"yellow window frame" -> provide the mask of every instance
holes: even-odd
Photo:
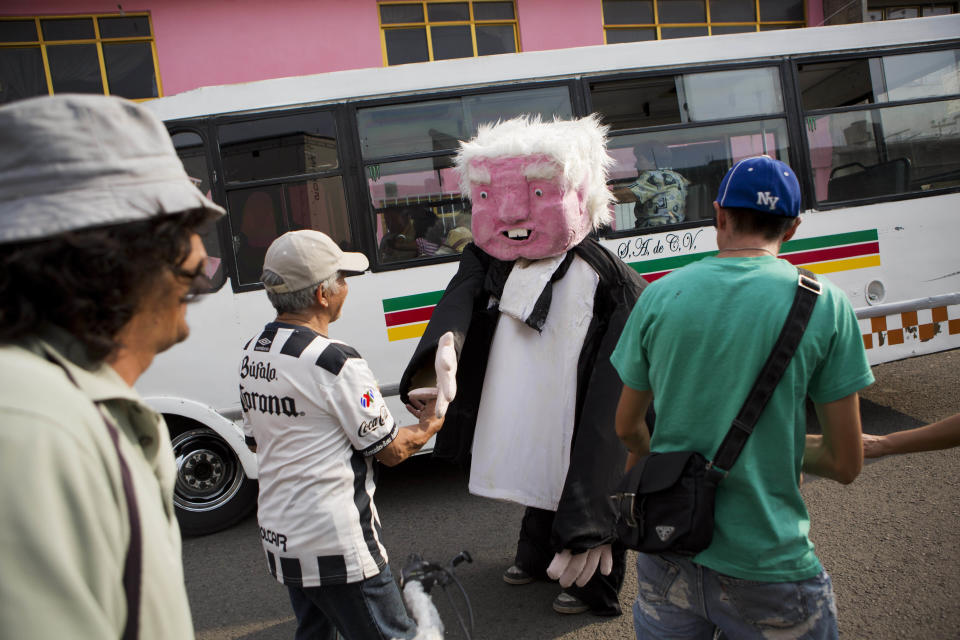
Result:
[[[77,14],[30,16],[0,16],[0,21],[9,22],[21,22],[32,19],[39,39],[34,41],[10,42],[0,42],[0,48],[20,48],[39,47],[43,63],[48,95],[54,95],[50,66],[47,51],[48,46],[83,44],[95,44],[100,69],[101,81],[105,95],[110,95],[110,92],[103,52],[103,43],[109,44],[135,42],[149,42],[153,61],[158,97],[164,96],[151,15],[147,12],[126,12],[120,13]],[[94,31],[94,38],[48,41],[44,38],[41,21],[58,19],[92,19]],[[117,17],[146,17],[151,35],[138,37],[104,38],[100,37],[99,18],[114,18]],[[131,99],[136,102],[143,102],[154,98]]]
[[[681,27],[706,27],[709,35],[713,35],[713,27],[752,26],[754,31],[759,31],[764,27],[804,27],[807,21],[766,21],[759,19],[760,13],[760,0],[754,0],[754,15],[759,18],[753,21],[715,22],[711,19],[710,0],[703,0],[705,5],[706,22],[674,23],[660,23],[659,12],[660,0],[649,0],[653,3],[654,23],[623,24],[607,25],[603,17],[603,4],[602,0],[600,6],[601,18],[603,22],[604,44],[608,44],[607,39],[608,31],[614,31],[630,29],[654,29],[656,34],[656,40],[662,40],[662,28]],[[804,0],[804,15],[807,16],[807,0]]]
[[[476,38],[476,26],[511,26],[513,30],[515,49],[518,53],[521,49],[517,13],[516,0],[389,0],[377,3],[378,21],[380,25],[380,36],[383,66],[390,66],[388,56],[386,41],[386,32],[394,29],[423,27],[425,30],[428,54],[428,61],[434,61],[431,27],[462,26],[470,26],[472,57],[478,57]],[[423,20],[417,22],[395,23],[383,24],[380,11],[380,7],[390,5],[419,5],[422,9]],[[509,1],[513,6],[514,20],[477,20],[474,15],[474,5],[489,2],[504,2]],[[429,21],[428,5],[447,4],[467,4],[469,9],[469,19],[458,21]]]

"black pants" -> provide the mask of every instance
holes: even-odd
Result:
[[[515,564],[526,572],[540,579],[548,579],[545,572],[556,552],[549,543],[555,512],[531,507],[527,507],[523,516],[515,560]],[[617,542],[613,543],[613,568],[609,576],[603,576],[598,569],[589,582],[583,587],[573,585],[565,590],[591,607],[591,612],[597,615],[615,616],[622,613],[619,601],[619,592],[622,586],[625,572],[625,549]]]

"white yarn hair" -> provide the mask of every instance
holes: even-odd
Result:
[[[610,167],[616,162],[606,150],[606,134],[608,127],[600,123],[599,115],[594,114],[580,119],[568,120],[555,119],[551,122],[542,122],[539,115],[531,116],[526,115],[493,124],[481,124],[474,138],[462,143],[455,160],[455,166],[459,174],[461,194],[470,195],[470,165],[472,161],[485,158],[492,159],[540,154],[550,157],[561,167],[566,188],[577,189],[584,185],[585,191],[584,200],[594,228],[599,228],[611,220],[611,207],[615,199],[606,185]]]

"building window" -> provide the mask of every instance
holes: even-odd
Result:
[[[605,43],[610,44],[627,42],[772,30],[805,26],[804,0],[603,0],[603,12]]]
[[[885,6],[887,3],[875,2],[870,2],[866,15],[865,21],[876,21],[935,16],[957,13],[958,7],[956,2],[946,3],[900,4]]]
[[[59,17],[32,17],[0,18],[0,103],[34,96],[68,92],[110,94],[136,100],[155,98],[162,94],[149,14],[112,14]]]
[[[428,0],[417,2],[381,2],[379,8],[385,65],[389,65],[518,52],[518,31],[514,1],[477,0],[469,2],[440,2]]]

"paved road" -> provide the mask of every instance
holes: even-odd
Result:
[[[803,490],[812,514],[812,536],[822,561],[832,575],[840,612],[841,639],[960,638],[960,556],[958,530],[960,519],[960,449],[882,459],[867,465],[855,483],[847,486],[809,477]],[[511,561],[522,507],[469,496],[464,475],[459,469],[417,458],[383,474],[377,496],[393,571],[398,576],[408,554],[416,552],[431,560],[446,562],[462,549],[468,549],[475,560],[456,569],[474,605],[477,638],[555,638],[593,640],[633,637],[629,606],[636,594],[635,575],[629,568],[621,600],[626,614],[616,618],[556,615],[549,606],[559,587],[544,582],[515,588],[502,582],[499,575]],[[294,623],[284,588],[267,575],[253,517],[227,531],[184,541],[186,577],[199,640],[268,640],[293,638]],[[862,410],[866,431],[878,434],[911,427],[960,412],[960,350],[875,367],[877,382],[863,394]],[[441,594],[437,599],[451,638],[457,638],[455,616]]]

